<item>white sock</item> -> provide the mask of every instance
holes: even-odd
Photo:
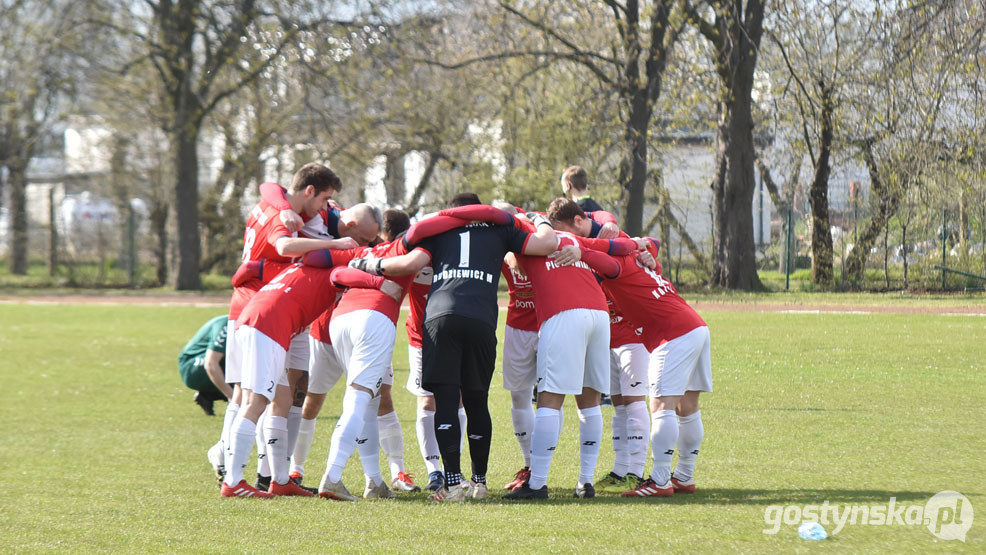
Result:
[[[287,418],[269,414],[265,422],[264,430],[267,441],[267,461],[271,469],[272,480],[282,485],[287,484],[289,470]]]
[[[560,427],[558,420],[560,416],[560,410],[541,407],[536,410],[532,436],[531,467],[531,476],[528,483],[532,489],[539,489],[546,485],[552,457],[558,442]]]
[[[222,443],[223,453],[223,460],[222,462],[225,468],[229,468],[231,465],[226,459],[228,455],[231,444],[230,434],[233,422],[239,410],[240,405],[235,403],[230,402],[227,406],[224,418],[220,441]]]
[[[651,477],[658,486],[666,484],[670,478],[672,458],[678,437],[678,424],[675,412],[671,410],[659,410],[652,414],[651,440],[654,465],[652,470]]]
[[[531,446],[531,437],[533,432],[534,418],[534,412],[530,397],[530,391],[510,391],[512,403],[511,416],[515,436],[519,444],[524,461],[524,466],[529,468],[531,463],[531,458],[530,454]]]
[[[289,459],[294,450],[297,443],[301,420],[302,420],[302,407],[297,407],[293,406],[289,409],[289,413],[287,419],[287,443]]]
[[[305,472],[305,463],[313,442],[316,423],[316,418],[311,419],[302,419],[299,426],[298,438],[294,449],[292,455],[291,473],[296,472],[304,476]]]
[[[694,477],[694,468],[704,434],[704,428],[699,410],[689,416],[678,417],[678,438],[677,442],[678,454],[678,462],[674,473],[677,480],[686,481]]]
[[[370,401],[366,407],[363,422],[363,427],[358,437],[357,444],[365,476],[370,479],[371,484],[375,485],[383,482],[380,464],[380,450],[379,431],[377,417],[381,397],[377,396]]]
[[[629,470],[629,465],[630,461],[627,440],[627,408],[624,404],[620,406],[614,406],[614,411],[612,419],[612,442],[614,454],[614,462],[612,472],[620,476],[624,476]]]
[[[464,451],[465,447],[465,442],[467,434],[467,418],[466,413],[464,407],[459,407],[458,412],[458,416],[460,427],[461,434],[460,441],[460,453]]]
[[[326,471],[329,481],[334,483],[340,481],[344,467],[356,448],[356,440],[363,427],[366,408],[371,399],[369,393],[349,387],[344,394],[342,412],[332,436]]]
[[[626,432],[629,462],[629,472],[638,477],[643,477],[649,442],[649,435],[650,415],[645,401],[637,401],[627,405],[627,428]]]
[[[596,406],[577,411],[580,425],[580,469],[578,481],[579,486],[593,482],[597,462],[602,438],[603,422],[600,406]]]
[[[258,420],[258,424],[256,427],[255,436],[258,454],[257,469],[258,475],[265,476],[270,476],[271,472],[268,459],[267,441],[266,434],[265,423],[270,412],[269,404],[268,407],[261,415]]]
[[[396,479],[399,473],[405,472],[403,453],[404,446],[401,425],[396,411],[392,411],[384,415],[376,417],[379,430],[379,439],[380,445],[389,462],[391,476],[391,480]]]
[[[416,432],[420,451],[429,474],[441,470],[441,464],[440,453],[435,433],[434,426],[435,412],[427,410],[419,407],[417,411],[416,426]]]
[[[252,451],[256,433],[256,424],[240,414],[233,422],[230,431],[230,452],[228,456],[229,463],[225,480],[226,485],[234,486],[244,479],[243,476],[246,465]]]

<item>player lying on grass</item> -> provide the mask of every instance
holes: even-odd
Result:
[[[699,393],[712,391],[710,340],[708,328],[703,320],[677,293],[672,284],[661,276],[659,264],[654,260],[655,269],[650,268],[633,256],[612,257],[593,251],[583,250],[579,252],[583,259],[590,260],[602,280],[603,289],[629,321],[642,327],[642,337],[649,352],[649,377],[652,415],[651,444],[654,466],[650,477],[633,490],[623,492],[622,496],[671,496],[674,492],[689,493],[695,491],[694,467],[704,433],[698,405]],[[558,227],[576,232],[571,214],[577,214],[579,209],[566,199],[556,199],[549,209],[549,215]],[[676,445],[679,453],[678,466],[672,474],[671,465]],[[656,258],[657,243],[653,242],[650,248],[652,257]]]

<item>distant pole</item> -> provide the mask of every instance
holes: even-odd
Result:
[[[793,206],[789,206],[787,217],[786,246],[786,257],[785,272],[786,276],[785,281],[785,290],[789,290],[791,267],[791,253],[792,247],[791,243],[792,233],[792,218]]]
[[[946,227],[947,223],[947,209],[943,209],[942,226],[942,278],[942,291],[945,291],[946,287],[946,269],[945,269],[947,260],[946,256],[947,240],[947,231]]]
[[[135,246],[135,216],[132,204],[130,204],[128,212],[128,281],[131,286],[135,285],[135,274],[137,264]]]
[[[764,228],[763,222],[764,210],[764,188],[762,175],[761,174],[759,185],[759,225],[758,232],[759,242],[758,246],[762,248],[764,244],[763,230]]]
[[[56,219],[55,215],[54,186],[49,188],[48,201],[49,199],[49,238],[47,268],[48,276],[53,277],[57,268],[57,249],[58,239],[57,234]]]

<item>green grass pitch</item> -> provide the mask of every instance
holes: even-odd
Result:
[[[0,413],[4,427],[0,437],[0,546],[1,551],[300,552],[373,551],[404,552],[584,551],[635,552],[805,551],[811,548],[842,551],[986,551],[986,411],[986,318],[921,314],[809,314],[716,310],[703,313],[712,330],[715,391],[702,399],[706,435],[696,472],[699,493],[667,499],[623,499],[606,493],[593,500],[572,499],[578,467],[577,423],[573,400],[566,401],[565,432],[553,461],[548,502],[511,504],[500,500],[500,488],[522,464],[509,419],[509,398],[496,375],[491,393],[494,433],[490,470],[491,500],[454,506],[430,504],[422,493],[393,500],[346,504],[315,499],[282,498],[269,501],[220,498],[204,454],[220,432],[221,417],[205,417],[177,377],[176,354],[203,321],[222,312],[222,307],[0,304]],[[765,509],[771,505],[879,505],[895,496],[898,504],[921,505],[942,489],[962,492],[975,508],[976,518],[965,542],[937,540],[924,525],[848,526],[825,542],[809,543],[797,537],[796,526],[782,525],[776,535],[763,534]],[[407,467],[425,481],[414,432],[414,398],[402,388],[407,377],[406,340],[401,332],[395,355],[395,400],[404,432]],[[321,474],[343,391],[337,385],[320,418],[308,466],[310,486]],[[362,490],[362,469],[354,456],[343,479],[351,490]],[[613,453],[606,438],[596,475],[609,471]],[[604,408],[604,439],[609,436],[611,408]]]

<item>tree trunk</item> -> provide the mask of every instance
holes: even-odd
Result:
[[[896,213],[903,191],[909,185],[905,182],[902,186],[888,187],[880,177],[872,151],[872,144],[865,141],[861,146],[864,163],[867,167],[871,182],[872,196],[877,205],[873,215],[859,236],[845,263],[846,275],[851,283],[857,284],[861,281],[866,260],[875,241],[892,216]]]
[[[27,168],[29,157],[18,156],[8,160],[9,192],[10,213],[9,256],[8,264],[11,274],[18,275],[26,275],[28,267],[28,224],[26,200]]]
[[[201,288],[200,269],[201,246],[199,233],[198,194],[198,164],[196,148],[199,129],[197,125],[180,116],[172,137],[172,151],[174,158],[176,180],[175,185],[175,204],[177,227],[177,251],[175,288],[179,290],[196,290]]]
[[[763,286],[758,277],[753,229],[752,202],[755,189],[753,136],[752,131],[753,125],[750,102],[723,102],[717,135],[716,170],[713,184],[714,234],[714,260],[712,284],[729,289],[762,290]]]
[[[625,136],[626,144],[623,177],[626,181],[623,185],[628,194],[626,204],[624,223],[624,230],[631,236],[638,236],[642,233],[643,221],[644,196],[647,177],[647,141],[649,122],[651,115],[651,109],[648,102],[645,90],[638,90],[630,99],[630,112]],[[630,175],[625,174],[627,168]]]
[[[53,277],[57,269],[58,263],[57,253],[58,237],[56,221],[56,215],[54,187],[53,186],[48,189],[48,221],[49,227],[47,268],[49,277]]]
[[[386,165],[386,174],[384,178],[384,186],[386,197],[385,203],[389,206],[402,205],[406,194],[406,182],[404,164],[405,159],[402,153],[391,150],[385,153]]]
[[[830,161],[833,138],[832,114],[834,107],[831,95],[831,89],[824,84],[820,83],[822,105],[820,119],[819,153],[816,161],[809,195],[812,213],[812,277],[814,285],[831,286],[833,279],[833,246],[829,218],[828,185],[830,174]]]
[[[745,10],[742,2],[711,2],[716,14],[715,31],[702,26],[702,33],[712,40],[716,50],[716,71],[720,81],[719,104],[719,121],[716,133],[716,167],[713,180],[713,269],[711,284],[729,289],[763,290],[757,271],[752,205],[755,188],[754,170],[755,158],[753,137],[752,92],[757,55],[761,37],[764,7],[760,0],[747,0]]]

